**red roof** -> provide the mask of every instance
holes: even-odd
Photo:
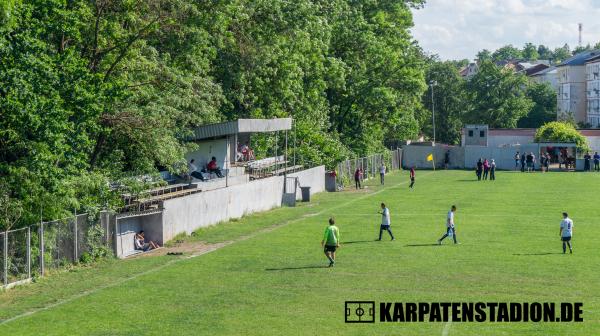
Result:
[[[578,130],[583,136],[587,136],[600,137],[600,129],[580,129]]]
[[[496,136],[534,136],[536,131],[536,129],[530,128],[522,128],[518,129],[489,129],[488,134],[491,136],[495,135]]]

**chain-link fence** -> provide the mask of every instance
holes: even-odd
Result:
[[[337,166],[336,175],[338,185],[346,186],[352,184],[354,180],[354,176],[357,169],[361,169],[362,173],[362,179],[365,180],[378,176],[381,165],[384,163],[388,171],[400,169],[401,165],[401,149],[393,150],[380,154],[375,154],[370,156],[342,161]]]
[[[108,212],[101,212],[98,217],[82,214],[54,221],[46,222],[15,230],[0,232],[0,277],[2,281],[1,286],[6,287],[30,279],[35,275],[43,276],[48,270],[61,268],[82,261],[87,261],[109,255],[112,249],[112,243],[111,217]]]

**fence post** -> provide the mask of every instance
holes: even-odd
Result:
[[[4,248],[3,247],[4,259],[3,267],[4,273],[4,286],[8,285],[8,253],[7,255],[8,249],[8,231],[5,231],[3,242]]]
[[[78,259],[78,235],[77,233],[78,229],[78,225],[77,221],[78,221],[77,213],[75,210],[74,214],[74,218],[73,233],[74,236],[73,241],[74,246],[73,247],[73,263],[76,263]]]
[[[39,233],[40,253],[39,259],[40,265],[40,276],[44,276],[45,265],[44,264],[44,256],[45,252],[44,245],[44,223],[42,220],[40,223]]]
[[[31,228],[29,225],[27,228],[27,272],[28,278],[31,278]]]

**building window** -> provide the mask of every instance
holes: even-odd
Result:
[[[480,137],[485,137],[485,131],[480,131]]]
[[[473,130],[469,130],[468,132],[468,136],[471,137],[473,137]]]

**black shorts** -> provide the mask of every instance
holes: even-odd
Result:
[[[324,246],[324,250],[325,254],[327,252],[336,252],[337,246],[326,245]]]
[[[571,240],[572,237],[570,236],[568,237],[561,237],[561,239],[563,242],[567,242]]]

